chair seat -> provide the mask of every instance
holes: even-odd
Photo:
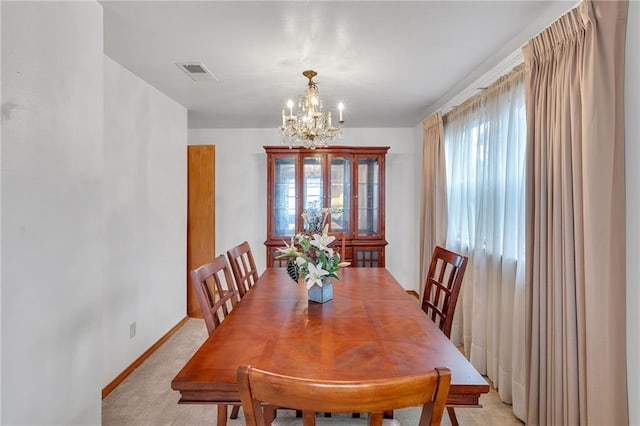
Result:
[[[332,414],[332,417],[321,417],[320,415],[316,417],[316,425],[330,425],[353,426],[362,426],[368,424],[367,414],[360,418],[353,418],[351,414]],[[273,426],[302,426],[303,424],[302,418],[293,416],[279,416],[270,424]],[[400,426],[400,422],[395,419],[383,419],[383,426]]]

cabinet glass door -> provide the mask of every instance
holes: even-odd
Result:
[[[375,236],[379,234],[379,199],[378,195],[379,191],[379,161],[376,156],[371,158],[358,158],[357,165],[357,177],[358,181],[357,196],[357,206],[358,210],[357,217],[357,236]]]
[[[344,232],[347,236],[350,231],[349,227],[351,210],[351,201],[350,197],[351,191],[351,163],[350,158],[332,156],[330,170],[330,195],[328,207],[338,210],[331,213],[331,231],[336,232]]]
[[[311,215],[315,216],[320,213],[324,205],[323,201],[324,197],[323,172],[323,157],[317,156],[308,156],[303,158],[303,174],[302,183],[303,187],[302,196],[302,209]]]
[[[287,236],[294,235],[295,231],[296,215],[296,188],[295,157],[276,157],[274,160],[274,208],[273,212],[274,216],[274,234],[280,236]]]

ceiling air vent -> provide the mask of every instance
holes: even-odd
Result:
[[[213,81],[217,82],[218,80],[202,63],[194,62],[190,62],[186,63],[176,63],[177,66],[182,70],[193,80],[197,82],[202,81]]]

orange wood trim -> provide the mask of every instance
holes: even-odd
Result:
[[[154,352],[189,320],[189,316],[186,316],[182,319],[162,337],[148,349],[130,365],[124,370],[113,380],[102,389],[102,400],[123,381]]]
[[[419,295],[416,291],[412,290],[407,290],[406,293],[413,297],[417,300],[419,300]]]
[[[188,145],[187,150],[188,157],[187,169],[188,173],[187,188],[187,256],[186,273],[187,315],[196,318],[204,318],[190,277],[191,271],[208,262],[212,261],[216,257],[215,252],[215,145]]]

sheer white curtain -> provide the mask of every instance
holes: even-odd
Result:
[[[502,400],[513,404],[514,413],[521,419],[525,419],[524,329],[525,311],[524,307],[525,249],[524,208],[525,173],[524,169],[526,133],[523,71],[521,67],[501,79],[480,95],[467,102],[445,117],[444,130],[448,200],[447,248],[469,255],[469,263],[464,280],[451,338],[455,342],[463,342],[466,355],[479,372],[488,376],[497,389]]]

